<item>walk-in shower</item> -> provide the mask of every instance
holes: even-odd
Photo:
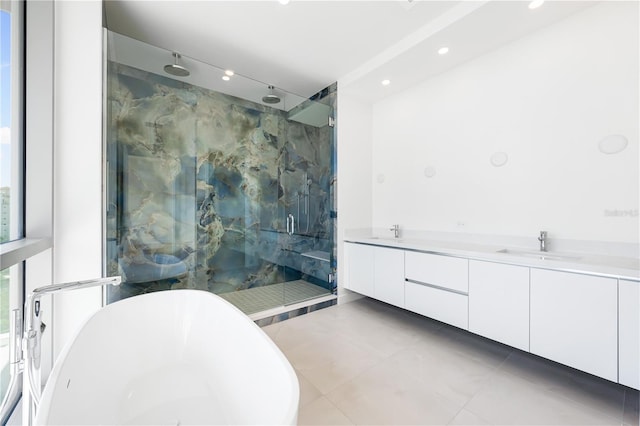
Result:
[[[323,301],[334,298],[336,284],[333,280],[335,268],[335,129],[330,123],[335,111],[336,84],[319,93],[310,100],[236,74],[224,81],[225,70],[188,58],[190,76],[173,79],[162,70],[172,52],[108,32],[108,59],[106,64],[105,133],[106,182],[105,213],[106,254],[105,274],[123,276],[122,286],[107,291],[108,302],[148,292],[184,288],[203,289],[221,295],[249,315],[309,300]],[[274,95],[279,103],[265,104],[263,97]]]

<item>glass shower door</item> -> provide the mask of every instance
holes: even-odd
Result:
[[[140,89],[148,86],[145,73],[109,62],[107,117],[108,124],[106,150],[106,231],[107,275],[122,275],[122,286],[106,288],[107,303],[154,291],[182,288],[197,288],[195,277],[196,257],[196,234],[195,230],[196,204],[195,172],[196,160],[193,141],[176,135],[192,134],[195,126],[194,120],[184,116],[179,98],[152,96]]]
[[[288,220],[288,229],[283,246],[283,266],[286,270],[284,290],[284,305],[290,305],[323,296],[332,294],[334,290],[332,267],[333,238],[335,217],[332,213],[335,177],[334,144],[334,128],[330,123],[334,114],[335,91],[326,90],[289,111],[287,115],[287,138],[284,150],[281,182],[284,192],[284,211]]]

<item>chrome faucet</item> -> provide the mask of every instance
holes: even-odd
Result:
[[[394,224],[390,229],[390,230],[394,231],[394,238],[398,238],[399,236],[399,226],[398,224]]]
[[[59,284],[50,285],[37,288],[30,293],[25,304],[25,320],[23,343],[24,352],[22,355],[24,362],[23,368],[25,373],[23,377],[24,382],[23,389],[26,389],[26,396],[23,391],[23,397],[30,398],[29,404],[34,404],[36,409],[40,401],[41,391],[39,384],[40,380],[41,344],[42,333],[44,332],[45,326],[41,319],[41,305],[40,300],[43,295],[78,289],[82,289],[97,286],[111,285],[118,286],[121,282],[121,276],[115,276],[113,277],[103,278]]]
[[[540,243],[540,251],[545,252],[547,251],[546,243],[547,233],[546,231],[540,231],[540,237],[539,235],[538,240]]]

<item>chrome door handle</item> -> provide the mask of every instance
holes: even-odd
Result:
[[[287,232],[289,235],[293,235],[295,231],[295,219],[293,215],[291,214],[290,213],[287,217]]]

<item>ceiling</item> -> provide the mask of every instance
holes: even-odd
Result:
[[[307,98],[339,79],[342,87],[368,101],[375,101],[409,87],[430,76],[440,73],[594,4],[590,1],[548,1],[539,9],[529,10],[527,1],[435,1],[431,0],[325,1],[292,0],[285,6],[274,0],[250,1],[198,1],[108,0],[104,2],[106,27],[112,31],[160,48],[156,62],[169,64],[172,58],[165,51],[180,51],[188,68],[198,61],[222,69],[232,69],[254,85],[262,97],[267,84],[274,85],[277,89]],[[437,48],[447,45],[451,51],[443,57],[437,54]],[[380,83],[381,79],[392,79],[392,84],[383,88]]]

